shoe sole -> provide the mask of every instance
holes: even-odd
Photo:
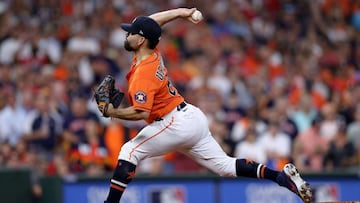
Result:
[[[294,165],[292,164],[286,164],[284,167],[284,171],[287,176],[294,182],[297,188],[299,195],[304,202],[307,203],[311,203],[312,201],[312,192],[310,186],[307,182],[302,179],[298,171]]]

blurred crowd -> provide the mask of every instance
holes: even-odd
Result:
[[[130,22],[138,15],[149,15],[155,12],[176,7],[196,7],[203,13],[204,21],[196,25],[187,20],[176,20],[164,26],[162,38],[158,47],[162,52],[170,76],[187,102],[197,105],[206,113],[213,136],[230,156],[250,158],[276,169],[281,169],[284,163],[291,161],[301,170],[307,172],[318,172],[360,166],[360,63],[360,2],[356,0],[201,0],[194,1],[180,0],[164,1],[100,0],[0,0],[0,168],[18,168],[29,167],[37,175],[58,175],[70,180],[78,175],[99,176],[112,171],[122,144],[132,138],[146,124],[142,121],[126,121],[101,117],[92,96],[93,90],[106,74],[110,74],[116,77],[116,87],[126,92],[125,74],[130,66],[132,54],[122,49],[126,34],[118,25]],[[165,174],[208,171],[182,154],[175,152],[141,162],[137,173],[150,174]],[[127,100],[121,105],[128,106]]]

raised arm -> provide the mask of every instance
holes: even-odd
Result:
[[[201,19],[197,21],[193,20],[191,17],[191,16],[196,10],[196,8],[176,8],[178,9],[174,9],[163,11],[156,13],[153,14],[148,17],[150,17],[156,21],[160,26],[162,26],[167,23],[178,18],[183,18],[188,20],[196,24],[197,23],[201,21]]]

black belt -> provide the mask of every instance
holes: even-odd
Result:
[[[182,109],[186,107],[187,104],[184,102],[181,103],[176,107],[177,111],[181,111]],[[156,118],[155,121],[161,121],[164,119],[160,118]]]
[[[180,103],[177,107],[177,111],[179,111],[186,107],[187,104],[184,102]]]

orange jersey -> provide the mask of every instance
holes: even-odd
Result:
[[[145,120],[149,123],[153,122],[155,119],[160,118],[167,114],[171,111],[182,102],[184,101],[184,98],[179,94],[177,90],[172,84],[168,78],[167,74],[167,70],[163,63],[162,57],[157,49],[155,49],[154,53],[144,60],[140,62],[140,64],[136,65],[136,57],[134,56],[131,68],[129,72],[127,73],[126,78],[128,82],[128,91],[130,103],[136,110],[140,110],[150,112],[150,116]]]

